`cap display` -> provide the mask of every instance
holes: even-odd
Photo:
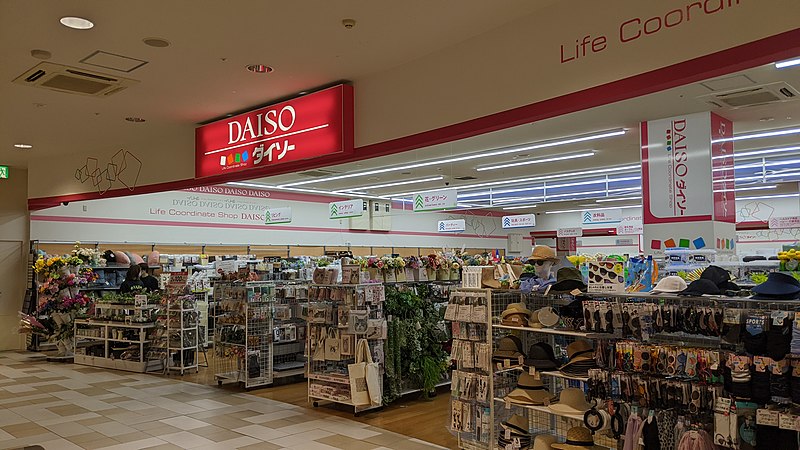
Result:
[[[700,276],[700,279],[711,280],[718,288],[722,292],[729,290],[737,291],[741,288],[731,281],[732,277],[729,271],[719,266],[711,265],[704,270]]]
[[[578,388],[566,388],[561,391],[558,402],[549,404],[549,408],[555,411],[570,414],[583,414],[590,409],[592,405],[587,402],[583,391]]]
[[[669,276],[660,280],[651,292],[651,294],[670,293],[678,293],[685,290],[688,286],[684,279],[678,276]]]
[[[587,286],[579,269],[572,267],[562,267],[557,271],[556,276],[557,281],[551,287],[550,292],[569,292],[576,289],[584,291],[586,290]]]
[[[566,441],[563,443],[557,443],[551,444],[551,448],[563,450],[584,450],[588,449],[593,450],[601,450],[603,447],[594,444],[593,436],[590,430],[582,426],[574,427],[568,430],[566,437]]]

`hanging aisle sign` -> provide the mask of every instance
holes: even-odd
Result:
[[[9,170],[8,166],[0,166],[0,179],[8,179],[9,177]]]
[[[426,192],[415,194],[413,197],[413,212],[431,211],[452,209],[457,207],[457,189],[448,189],[445,190]]]
[[[616,230],[616,235],[639,235],[643,234],[644,230],[643,224],[639,224],[633,223],[635,224],[623,224],[617,225]]]
[[[535,214],[524,214],[525,215],[502,216],[502,228],[507,229],[518,228],[535,227]]]
[[[438,222],[437,231],[440,232],[462,232],[466,230],[466,225],[464,219],[457,219],[455,220],[444,220]]]
[[[199,178],[269,167],[282,164],[350,151],[353,147],[353,87],[345,85],[341,85],[265,107],[198,127],[195,131],[195,176]]]
[[[571,227],[567,228],[557,228],[557,238],[579,237],[583,236],[582,232],[582,228],[578,227]]]
[[[622,209],[612,209],[610,210],[603,210],[599,211],[595,210],[586,210],[582,212],[582,224],[598,224],[619,223],[622,219]]]
[[[356,200],[342,201],[329,203],[329,219],[337,219],[355,217],[359,217],[363,215],[364,209],[364,201],[360,199],[354,199]]]
[[[788,217],[774,217],[769,219],[769,229],[783,229],[800,228],[800,216],[790,216]]]
[[[280,208],[267,208],[265,211],[265,224],[271,224],[290,223],[292,220],[292,209],[289,207],[282,207]]]

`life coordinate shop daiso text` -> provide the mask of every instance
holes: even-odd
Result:
[[[646,18],[636,17],[623,21],[618,28],[617,37],[620,44],[630,43],[688,23],[693,19],[704,16],[710,16],[739,5],[742,0],[705,0],[691,2],[680,8],[676,8],[661,14]],[[609,47],[609,40],[607,35],[597,35],[587,34],[575,40],[573,44],[560,45],[560,63],[566,63],[582,59],[590,55],[600,53]]]

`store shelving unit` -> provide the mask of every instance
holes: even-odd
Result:
[[[273,383],[272,350],[273,326],[274,284],[268,282],[220,283],[215,286],[215,320],[214,349],[216,358],[214,359],[215,377],[220,386],[226,381],[239,382],[247,389],[269,385]]]
[[[182,375],[193,368],[196,374],[199,370],[198,359],[199,340],[199,323],[196,297],[192,295],[171,294],[167,300],[167,307],[165,311],[166,333],[165,338],[167,349],[167,369],[177,371]]]
[[[273,315],[273,378],[281,378],[304,375],[306,371],[305,345],[306,339],[307,323],[302,317],[302,312],[304,305],[307,309],[309,282],[301,280],[293,281],[275,281],[275,299]]]
[[[161,366],[160,362],[149,358],[149,350],[153,340],[152,332],[157,326],[151,319],[158,310],[159,305],[147,305],[137,306],[130,304],[119,304],[98,302],[95,306],[96,317],[74,320],[75,338],[90,342],[75,355],[74,363],[78,364],[138,372],[144,372]],[[124,320],[104,320],[103,317],[124,317]]]
[[[356,414],[383,406],[381,405],[356,405],[351,401],[348,365],[354,363],[355,359],[354,353],[359,339],[367,339],[373,360],[379,364],[381,375],[381,385],[383,378],[384,358],[383,354],[386,324],[383,314],[383,305],[385,296],[383,284],[316,284],[309,286],[308,327],[307,339],[308,359],[308,399],[317,408],[321,401],[331,402],[351,406]]]

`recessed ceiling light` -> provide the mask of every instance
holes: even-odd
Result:
[[[138,117],[126,117],[125,120],[131,122],[136,123],[140,123],[145,122],[145,119]]]
[[[90,29],[94,27],[93,23],[87,19],[79,17],[66,16],[60,19],[60,23],[65,26],[70,28],[82,30]]]
[[[304,95],[308,93],[307,91],[302,91],[297,94],[299,95]]]
[[[17,143],[13,145],[15,148],[24,149],[28,149],[32,148],[32,145],[23,143]]]
[[[151,38],[147,38],[143,39],[143,43],[147,45],[152,47],[161,48],[168,47],[170,44],[170,42],[164,39],[155,37],[149,37]]]
[[[274,69],[271,67],[266,65],[260,64],[253,64],[246,66],[246,68],[250,72],[262,74],[271,73]]]

